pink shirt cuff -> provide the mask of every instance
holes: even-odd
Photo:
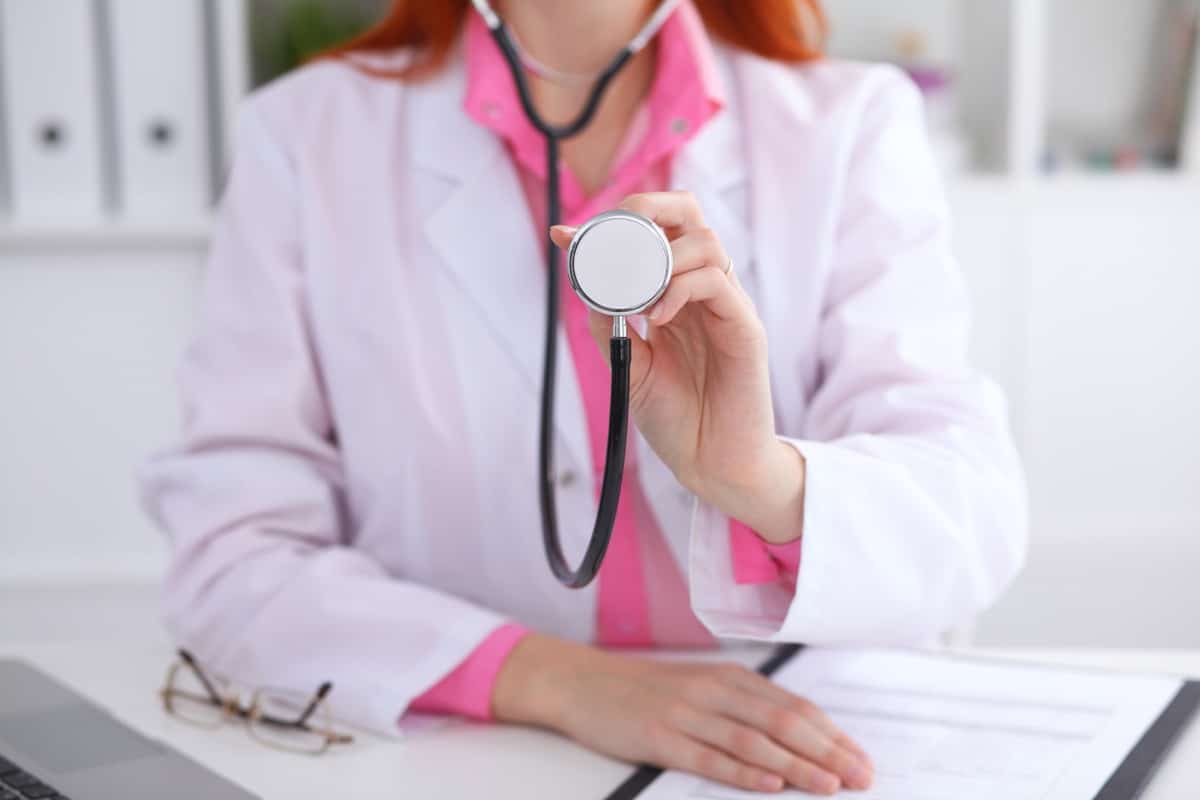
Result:
[[[529,631],[517,624],[505,624],[495,630],[454,670],[410,704],[410,710],[428,713],[455,714],[479,720],[492,720],[491,701],[494,685],[499,672],[511,651]]]
[[[731,558],[735,582],[739,584],[756,584],[773,583],[782,580],[794,582],[798,573],[801,550],[801,539],[781,545],[769,544],[750,528],[741,522],[731,519],[729,527]]]

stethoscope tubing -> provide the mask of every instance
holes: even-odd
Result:
[[[610,343],[611,387],[608,437],[597,514],[591,537],[579,566],[573,570],[566,561],[557,522],[553,459],[554,404],[556,384],[558,313],[560,283],[558,250],[546,233],[547,289],[545,339],[540,410],[538,480],[544,551],[553,575],[567,588],[581,588],[590,584],[597,575],[612,536],[620,498],[628,429],[631,344],[627,336],[614,335]],[[625,47],[597,77],[581,112],[567,125],[554,126],[544,120],[535,107],[516,47],[503,22],[483,3],[476,3],[512,74],[522,108],[533,126],[545,137],[547,172],[547,229],[561,222],[559,147],[561,140],[581,132],[591,121],[610,82],[667,16],[661,8],[630,46]]]

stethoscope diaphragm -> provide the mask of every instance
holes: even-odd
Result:
[[[586,305],[596,311],[611,316],[626,316],[640,313],[655,303],[664,293],[672,275],[673,262],[670,244],[660,227],[647,217],[633,212],[617,209],[596,215],[583,224],[574,235],[567,254],[567,269],[572,288]]]

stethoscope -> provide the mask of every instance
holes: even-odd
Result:
[[[649,218],[630,212],[618,210],[596,215],[578,229],[568,249],[568,275],[573,289],[588,307],[614,318],[610,345],[611,385],[608,439],[597,515],[589,543],[579,567],[573,570],[566,562],[558,531],[552,470],[553,422],[556,370],[559,288],[557,247],[547,240],[547,301],[539,441],[539,491],[544,549],[552,572],[565,587],[582,588],[595,579],[612,535],[622,483],[628,423],[631,349],[625,317],[645,311],[663,295],[673,271],[670,244],[661,229]],[[560,223],[559,143],[583,130],[593,118],[605,90],[623,66],[655,36],[680,0],[665,0],[626,47],[594,78],[588,99],[579,115],[566,126],[549,125],[536,111],[524,72],[525,66],[543,73],[545,69],[521,54],[510,31],[486,0],[472,0],[509,66],[524,111],[533,126],[545,136],[547,172],[547,228]]]

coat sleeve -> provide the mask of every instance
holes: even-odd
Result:
[[[798,438],[782,437],[804,456],[807,468],[800,564],[795,580],[748,586],[735,581],[723,535],[727,522],[715,508],[698,501],[693,518],[690,563],[692,601],[697,614],[715,635],[811,644],[924,642],[966,621],[995,600],[1023,563],[1026,543],[1026,504],[1023,474],[1007,427],[1005,402],[995,386],[967,368],[968,313],[965,287],[950,253],[946,208],[927,143],[920,96],[907,80],[889,70],[866,102],[856,143],[849,159],[817,341],[820,375]]]
[[[212,669],[241,683],[309,692],[332,680],[331,708],[342,719],[379,731],[396,733],[398,720],[413,699],[445,677],[505,621],[491,611],[397,577],[350,544],[344,492],[344,471],[309,325],[299,220],[300,194],[294,161],[270,131],[256,96],[240,114],[234,167],[216,226],[196,334],[180,368],[184,433],[181,444],[145,464],[141,478],[144,504],[169,535],[172,547],[165,587],[165,614],[172,635]]]

